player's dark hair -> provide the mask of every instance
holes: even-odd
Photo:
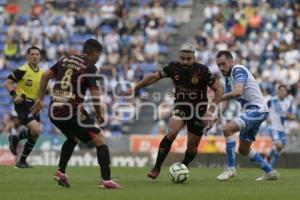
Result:
[[[285,88],[287,90],[288,90],[287,86],[283,84],[280,84],[278,87],[278,89]]]
[[[218,52],[216,57],[219,58],[222,56],[224,56],[228,59],[229,59],[233,60],[233,56],[232,56],[231,52],[230,52],[226,50],[222,50]]]
[[[27,54],[30,54],[30,51],[33,50],[38,50],[41,55],[41,49],[35,46],[33,46],[27,49]]]
[[[86,40],[83,46],[83,48],[82,52],[85,53],[89,53],[95,51],[101,52],[103,48],[102,44],[98,41],[94,39],[89,39],[87,40]]]

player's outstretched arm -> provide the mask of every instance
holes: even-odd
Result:
[[[234,87],[234,88],[231,92],[227,93],[226,94],[222,96],[221,101],[224,101],[237,98],[243,95],[244,87],[244,83],[237,83]]]
[[[143,88],[152,84],[156,82],[161,79],[162,79],[162,76],[158,73],[160,72],[154,72],[156,73],[152,73],[146,76],[140,81],[136,84],[134,90],[137,90]],[[133,89],[132,88],[130,89],[123,94],[126,96],[131,95]]]
[[[37,98],[34,105],[32,106],[31,111],[34,114],[38,114],[43,107],[43,99],[47,90],[48,83],[50,78],[52,78],[56,75],[55,74],[51,69],[44,74],[43,75],[41,79],[40,86],[38,93]]]
[[[206,113],[204,115],[205,120],[204,121],[206,128],[206,130],[209,130],[218,119],[217,120],[217,116],[214,114],[217,108],[219,103],[221,100],[223,94],[223,90],[224,90],[222,85],[218,79],[215,79],[214,83],[212,85],[208,86],[214,91],[215,95],[215,96],[212,100],[211,104],[208,109]]]
[[[215,109],[217,106],[221,101],[222,97],[224,93],[224,90],[222,85],[218,79],[217,78],[211,86],[208,86],[214,91],[215,95],[214,94],[214,99],[212,99],[212,104],[209,108],[208,110],[213,113],[215,112]]]
[[[93,106],[96,112],[96,116],[99,124],[103,123],[104,122],[103,115],[101,108],[101,106],[100,93],[98,89],[90,89],[91,99],[92,97]]]
[[[143,88],[152,84],[156,82],[162,78],[160,74],[158,73],[160,72],[155,72],[157,73],[153,73],[148,75],[136,84],[135,89],[137,90]]]

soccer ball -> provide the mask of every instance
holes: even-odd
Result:
[[[185,182],[188,178],[189,176],[189,170],[186,165],[183,164],[178,162],[173,164],[169,167],[169,171],[168,176],[172,182],[177,183],[181,183]]]

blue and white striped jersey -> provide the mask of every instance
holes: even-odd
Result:
[[[268,105],[270,110],[270,112],[269,116],[271,120],[271,124],[270,124],[269,128],[273,130],[281,131],[285,132],[285,130],[284,123],[288,113],[292,113],[292,102],[289,98],[285,98],[282,100],[281,100],[277,97],[273,97],[268,101]]]
[[[225,91],[223,92],[227,93],[231,91],[237,83],[243,83],[244,87],[243,93],[242,96],[236,99],[241,105],[243,110],[248,109],[259,109],[260,112],[268,112],[269,110],[267,104],[265,100],[258,84],[248,69],[242,65],[234,65],[234,66],[231,71],[231,73],[229,77],[225,77]]]

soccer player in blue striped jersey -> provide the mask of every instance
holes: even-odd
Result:
[[[284,123],[286,119],[294,119],[292,108],[292,102],[288,97],[287,99],[288,91],[287,86],[285,85],[280,85],[278,88],[277,95],[278,96],[274,97],[268,101],[268,106],[270,110],[270,113],[267,121],[270,133],[270,135],[272,139],[272,148],[268,156],[269,163],[274,167],[276,164],[279,158],[280,154],[286,143],[285,130],[285,128]]]
[[[235,139],[234,135],[236,132],[240,132],[239,139],[239,145],[238,149],[239,153],[249,158],[251,162],[257,165],[265,172],[263,176],[256,179],[257,180],[276,180],[279,176],[278,172],[272,169],[272,168],[255,150],[251,149],[251,146],[254,141],[256,136],[263,121],[267,119],[269,111],[267,104],[265,101],[259,86],[253,76],[245,66],[234,64],[232,54],[228,51],[219,51],[216,60],[217,64],[225,78],[225,92],[221,100],[224,101],[232,99],[236,99],[242,106],[242,115],[228,122],[223,128],[226,144],[226,151],[228,166],[217,178],[217,180],[224,181],[236,175],[235,160]]]

